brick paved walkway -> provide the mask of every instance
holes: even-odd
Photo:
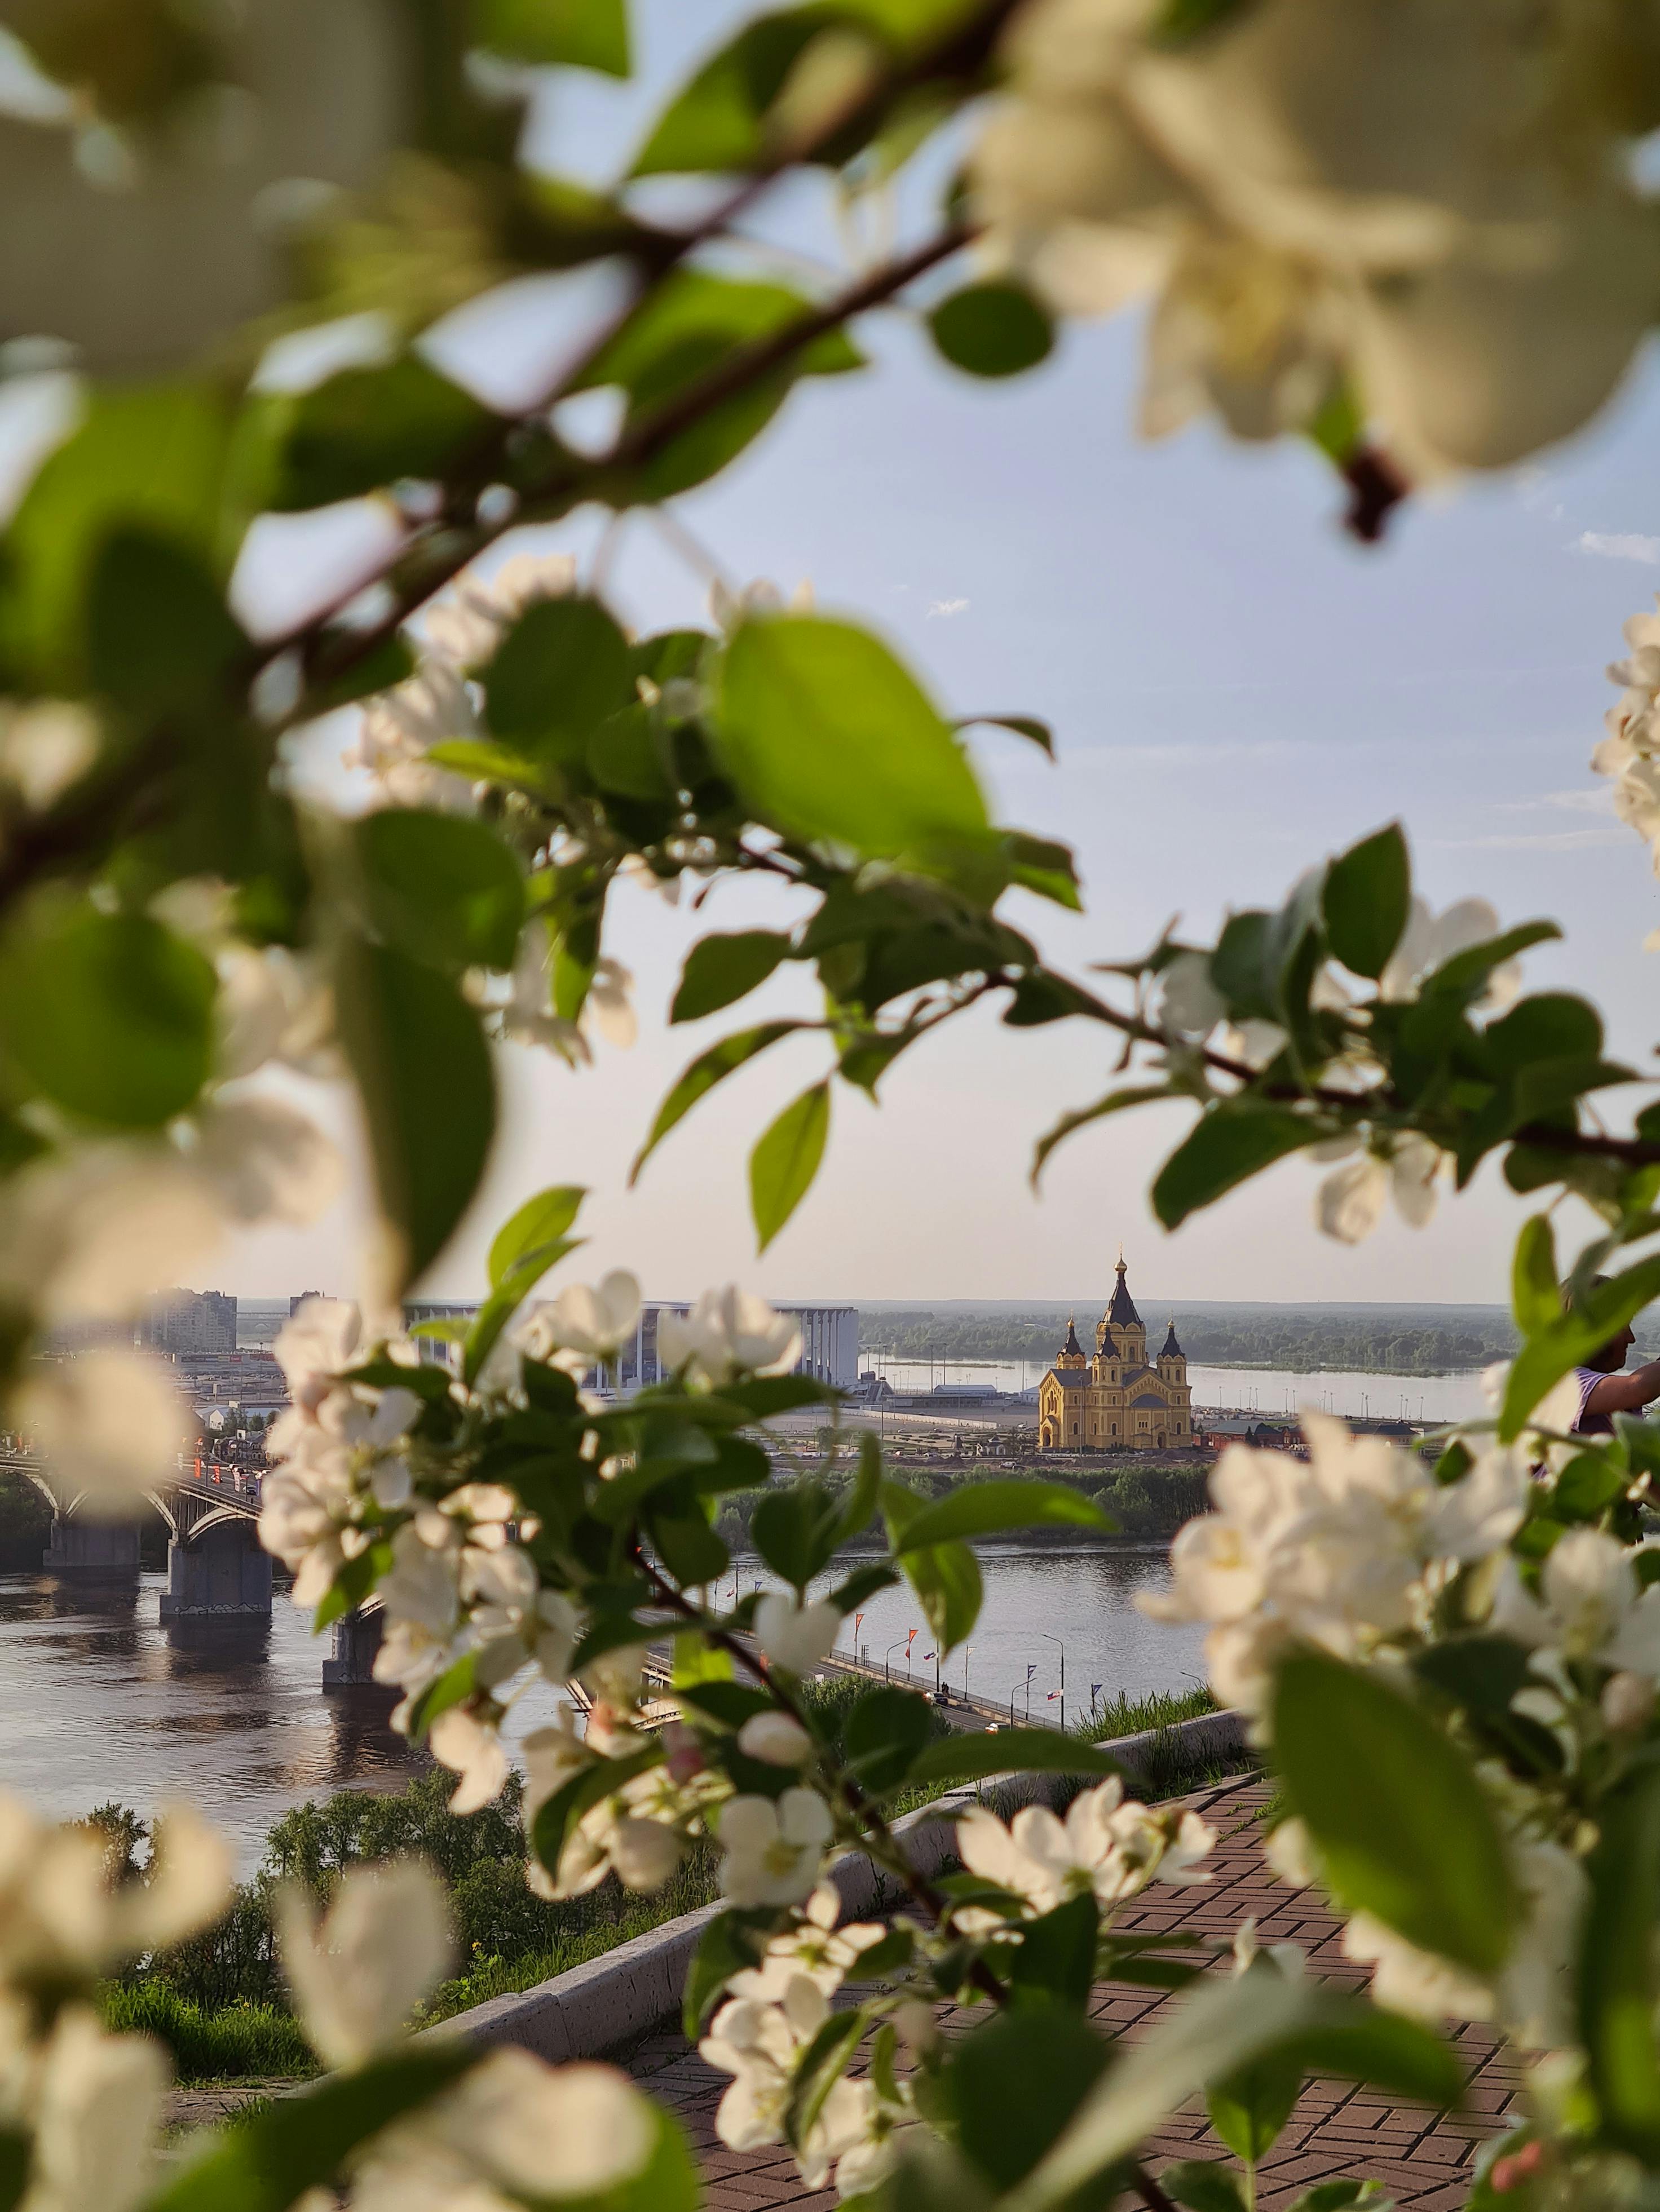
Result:
[[[1419,2212],[1455,2212],[1467,2199],[1475,2154],[1482,2141],[1505,2128],[1518,2086],[1517,2070],[1479,2027],[1463,2026],[1453,2038],[1472,2075],[1467,2112],[1441,2116],[1340,2081],[1316,2081],[1306,2089],[1289,2124],[1260,2171],[1260,2204],[1272,2212],[1315,2182],[1341,2177],[1374,2178],[1400,2204]],[[1359,1987],[1366,1975],[1338,1950],[1339,1924],[1310,1898],[1273,1880],[1262,1860],[1254,1815],[1268,1793],[1261,1779],[1248,1778],[1199,1793],[1189,1801],[1208,1817],[1225,1838],[1211,1858],[1217,1877],[1209,1886],[1153,1889],[1116,1924],[1145,1932],[1184,1929],[1226,1936],[1254,1913],[1262,1942],[1291,1939],[1304,1946],[1311,1971],[1334,1983]],[[743,2154],[726,2149],[714,2133],[714,2111],[729,2077],[707,2066],[673,2029],[648,2038],[628,2060],[631,2072],[679,2116],[704,2166],[709,2212],[769,2212],[776,2206],[812,2212],[835,2205],[834,2191],[806,2191],[787,2149],[779,2145]],[[1134,2041],[1170,1999],[1153,1992],[1103,1984],[1096,1990],[1091,2015]],[[1175,2117],[1154,2139],[1148,2162],[1156,2168],[1173,2158],[1228,2156],[1198,2107]]]

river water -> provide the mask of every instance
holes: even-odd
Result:
[[[1304,1406],[1348,1416],[1448,1421],[1480,1416],[1487,1411],[1478,1372],[1420,1376],[1332,1370],[1310,1374],[1283,1370],[1213,1367],[1195,1364],[1188,1369],[1195,1408],[1257,1410],[1266,1415],[1291,1414]],[[978,1384],[1014,1393],[1036,1385],[1045,1369],[1040,1361],[903,1361],[866,1353],[860,1364],[885,1375],[894,1390],[925,1393],[941,1384]]]
[[[192,1631],[189,1643],[173,1638],[157,1620],[163,1577],[146,1574],[136,1586],[94,1593],[39,1577],[0,1577],[0,1783],[58,1815],[79,1815],[111,1799],[148,1814],[173,1797],[193,1801],[233,1837],[245,1873],[258,1862],[268,1827],[292,1804],[346,1785],[393,1789],[423,1763],[387,1725],[387,1697],[373,1690],[322,1694],[319,1666],[329,1639],[313,1638],[309,1620],[279,1590],[268,1632]],[[1169,1586],[1162,1547],[1067,1552],[988,1545],[981,1552],[987,1599],[968,1654],[952,1654],[944,1677],[979,1694],[1013,1698],[1017,1718],[1025,1715],[1029,1674],[1032,1718],[1057,1718],[1061,1651],[1049,1635],[1064,1645],[1069,1720],[1099,1682],[1104,1696],[1184,1687],[1201,1678],[1198,1631],[1151,1623],[1133,1607],[1134,1593]],[[902,1663],[908,1630],[913,1669],[930,1673],[932,1641],[908,1589],[873,1599],[857,1638],[879,1664],[890,1644]],[[553,1692],[540,1689],[514,1715],[520,1732],[550,1717]],[[736,1575],[745,1589],[761,1577],[757,1562],[739,1560]]]

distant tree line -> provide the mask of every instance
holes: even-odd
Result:
[[[1201,1310],[1177,1316],[1180,1341],[1189,1358],[1200,1364],[1310,1371],[1327,1370],[1422,1376],[1470,1370],[1512,1355],[1517,1338],[1503,1316],[1440,1323],[1343,1314],[1325,1316],[1292,1309],[1282,1315],[1229,1315]],[[860,1353],[907,1360],[1053,1362],[1064,1336],[1065,1322],[1050,1313],[946,1316],[917,1310],[860,1312]],[[1079,1315],[1079,1340],[1087,1353],[1094,1350],[1094,1316]],[[1652,1357],[1657,1335],[1653,1323],[1639,1328],[1639,1350]],[[1163,1338],[1163,1324],[1149,1319],[1149,1350],[1154,1356]]]

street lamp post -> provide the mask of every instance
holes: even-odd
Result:
[[[1037,1669],[1036,1662],[1027,1665],[1025,1687],[1025,1707],[1027,1722],[1030,1723],[1031,1715],[1030,1707],[1031,1679]]]
[[[1064,1734],[1066,1727],[1065,1705],[1065,1647],[1061,1639],[1047,1632],[1038,1632],[1048,1640],[1056,1643],[1061,1654],[1060,1668],[1060,1726]]]
[[[891,1644],[885,1654],[885,1680],[891,1680],[891,1656],[892,1650],[900,1647],[909,1640],[902,1637]]]
[[[969,1661],[972,1655],[974,1648],[970,1644],[964,1647],[964,1672],[963,1695],[965,1705],[969,1700]]]

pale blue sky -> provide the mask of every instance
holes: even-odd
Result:
[[[1338,489],[1314,455],[1291,445],[1247,451],[1203,426],[1155,447],[1132,436],[1139,321],[1072,328],[1043,369],[1002,387],[976,384],[939,363],[911,321],[888,314],[861,330],[873,370],[805,386],[740,465],[678,510],[734,578],[811,579],[822,604],[871,619],[922,670],[950,710],[1026,709],[1055,723],[1061,756],[1054,769],[1013,738],[978,738],[976,752],[1006,819],[1068,838],[1081,855],[1090,915],[1079,924],[1028,902],[1017,918],[1071,964],[1140,949],[1176,910],[1207,931],[1228,906],[1274,901],[1307,862],[1398,813],[1432,902],[1480,892],[1511,922],[1542,912],[1564,922],[1571,945],[1530,959],[1530,983],[1579,981],[1604,1004],[1617,1049],[1652,1065],[1660,963],[1639,949],[1660,913],[1648,860],[1588,770],[1622,622],[1660,582],[1660,388],[1649,362],[1595,430],[1524,473],[1413,504],[1380,551],[1355,550],[1337,533]],[[642,1042],[578,1078],[515,1049],[505,1055],[509,1129],[477,1219],[432,1280],[435,1291],[474,1294],[489,1221],[542,1181],[592,1182],[596,1245],[577,1265],[634,1267],[654,1295],[684,1295],[727,1277],[796,1297],[1079,1297],[1099,1292],[1122,1236],[1149,1297],[1502,1298],[1517,1205],[1483,1187],[1417,1234],[1391,1224],[1353,1253],[1317,1237],[1310,1221],[1315,1170],[1296,1162],[1168,1240],[1146,1210],[1146,1182],[1183,1117],[1117,1119],[1059,1155],[1041,1200],[1025,1188],[1031,1142],[1056,1114],[1104,1089],[1110,1071],[1097,1039],[1065,1030],[1016,1035],[978,1019],[895,1072],[881,1113],[840,1095],[826,1171],[799,1218],[759,1262],[745,1219],[744,1146],[820,1064],[811,1046],[742,1079],[667,1144],[631,1197],[621,1180],[662,1087],[722,1022],[676,1036],[661,1025],[690,924],[632,891],[617,900],[611,946],[637,974]],[[569,82],[537,119],[537,144],[597,175],[633,136],[641,89]],[[245,1295],[350,1285],[345,1212],[314,1233],[247,1240],[220,1273]],[[629,619],[651,627],[700,614],[702,587],[640,520],[619,544],[611,587]],[[658,84],[736,9],[654,0],[639,10],[647,79]],[[817,194],[794,187],[772,234],[808,251],[832,250]],[[711,902],[704,921],[729,927],[775,906],[769,894],[738,886]],[[599,518],[582,514],[537,542],[591,549]],[[806,1004],[801,981],[783,980],[754,1005]],[[1583,550],[1587,540],[1628,540],[1623,556]]]

